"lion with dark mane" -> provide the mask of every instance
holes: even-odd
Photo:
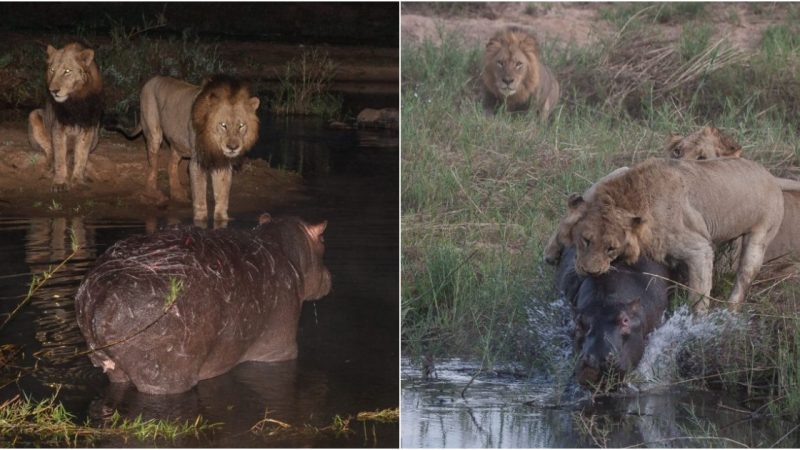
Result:
[[[182,157],[190,157],[190,176],[194,221],[203,222],[209,217],[206,197],[208,175],[211,177],[214,202],[214,221],[223,222],[228,220],[228,207],[232,176],[232,164],[254,146],[258,138],[259,119],[256,114],[260,102],[257,97],[251,96],[248,86],[236,78],[225,75],[216,75],[199,87],[171,77],[157,76],[149,80],[143,87],[140,97],[141,121],[138,129],[130,137],[142,132],[146,139],[150,165],[146,186],[146,194],[163,202],[164,197],[157,188],[158,153],[163,141],[172,149],[169,171],[170,196],[175,200],[186,201],[187,197],[179,182],[178,166]]]
[[[95,51],[79,43],[70,43],[59,49],[47,45],[47,83],[48,95],[43,109],[36,109],[29,114],[29,140],[34,149],[44,152],[48,161],[52,161],[54,174],[52,191],[66,191],[70,185],[83,183],[89,155],[98,145],[99,127],[103,110],[103,84],[99,69],[94,59]],[[67,152],[71,140],[74,150],[72,177],[68,180]]]
[[[546,120],[561,95],[559,84],[551,70],[541,62],[541,56],[537,40],[530,34],[518,27],[510,27],[497,33],[486,45],[482,78],[484,90],[484,110],[489,114],[494,113],[503,104],[509,112],[527,111],[533,105],[539,112],[541,118]]]

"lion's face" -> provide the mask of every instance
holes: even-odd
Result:
[[[571,230],[571,238],[576,248],[576,271],[582,275],[600,275],[610,270],[612,262],[620,258],[632,264],[639,258],[639,248],[636,242],[635,229],[641,225],[641,219],[617,208],[610,204],[608,199],[600,199],[595,203],[583,206],[586,210]]]
[[[496,87],[503,96],[510,96],[515,94],[518,90],[520,85],[527,75],[529,63],[525,54],[518,48],[501,48],[496,54],[494,58],[494,66]]]
[[[496,36],[489,41],[486,47],[485,64],[485,70],[490,70],[494,81],[494,86],[500,95],[507,97],[514,95],[525,90],[525,85],[533,75],[538,81],[537,69],[538,65],[538,46],[534,38],[522,32],[512,32]]]
[[[94,60],[94,51],[90,49],[83,49],[75,44],[70,44],[61,49],[57,49],[49,45],[47,46],[48,61],[47,80],[49,93],[57,103],[63,103],[70,99],[76,93],[81,91],[89,79],[89,72]]]
[[[666,146],[666,151],[670,157],[675,159],[698,160],[714,159],[724,157],[740,157],[742,149],[739,144],[716,128],[707,126],[700,130],[687,136],[672,135]]]
[[[258,119],[256,115],[256,111],[260,103],[257,97],[239,99],[238,96],[233,102],[222,99],[217,99],[218,107],[212,109],[209,118],[208,126],[211,127],[208,135],[222,154],[228,158],[236,158],[249,149],[248,144],[252,139],[253,135],[258,132]]]

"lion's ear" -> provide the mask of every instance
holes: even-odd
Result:
[[[94,50],[90,49],[86,49],[81,51],[78,56],[79,60],[84,67],[89,67],[94,59],[95,54]]]
[[[495,38],[491,38],[488,42],[485,47],[487,51],[496,51],[501,49],[502,48],[502,44],[499,39]]]
[[[714,129],[714,133],[724,148],[724,153],[723,151],[722,156],[726,156],[739,157],[741,154],[742,148],[736,141],[726,134],[715,128]]]
[[[604,193],[598,196],[597,195],[596,201],[600,204],[604,206],[614,206],[615,202],[613,198],[608,193]]]
[[[527,52],[531,53],[538,57],[540,54],[538,44],[535,38],[531,36],[527,36],[520,44],[520,48]]]
[[[48,44],[47,47],[46,51],[48,56],[48,58],[52,57],[53,55],[57,50],[57,49],[53,47],[54,46]]]
[[[683,157],[681,149],[677,145],[682,141],[684,137],[680,135],[676,134],[670,134],[667,143],[665,147],[666,151],[671,157],[675,158],[679,158]]]
[[[568,198],[568,199],[567,203],[569,208],[573,210],[576,209],[586,202],[585,201],[581,195],[573,193]]]
[[[257,97],[251,97],[248,101],[248,103],[253,112],[257,111],[258,108],[260,104],[260,99]]]

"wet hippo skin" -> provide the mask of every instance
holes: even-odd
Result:
[[[132,382],[140,392],[155,394],[179,393],[190,389],[200,380],[220,375],[243,361],[277,361],[293,359],[297,356],[296,334],[303,300],[318,300],[331,290],[331,276],[322,261],[324,249],[322,236],[326,223],[310,225],[295,217],[275,218],[263,215],[258,226],[252,231],[225,229],[211,231],[192,227],[172,229],[145,236],[137,236],[118,242],[103,254],[83,281],[76,295],[76,316],[82,333],[93,352],[89,355],[94,365],[102,368],[113,383]]]
[[[612,270],[598,277],[580,276],[575,273],[575,247],[568,247],[563,250],[556,276],[557,287],[572,306],[576,325],[573,342],[578,358],[575,371],[577,381],[584,386],[598,383],[603,376],[613,372],[621,376],[636,368],[643,354],[647,335],[660,325],[668,302],[669,281],[645,274],[653,274],[670,279],[670,273],[666,268],[643,257],[634,266],[614,262]]]

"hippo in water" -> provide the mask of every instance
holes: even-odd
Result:
[[[575,247],[568,247],[563,250],[556,274],[557,287],[573,307],[575,327],[574,345],[578,358],[575,371],[576,379],[581,385],[588,386],[597,384],[604,374],[612,373],[622,376],[636,368],[643,354],[648,334],[661,324],[663,315],[668,303],[669,271],[663,266],[643,257],[634,266],[615,262],[611,271],[599,276],[579,276],[575,271]],[[654,277],[645,273],[659,275]]]
[[[303,301],[320,299],[331,290],[331,275],[322,262],[324,248],[322,236],[327,222],[311,225],[295,217],[273,218],[266,214],[259,219],[260,224],[252,231],[221,229],[211,231],[193,227],[171,229],[144,236],[137,236],[118,242],[102,255],[80,285],[75,301],[78,324],[92,352],[90,358],[95,366],[101,367],[113,383],[132,382],[140,392],[155,394],[179,393],[191,389],[198,381],[223,374],[239,363],[246,361],[272,362],[294,359],[297,354],[296,334]]]

